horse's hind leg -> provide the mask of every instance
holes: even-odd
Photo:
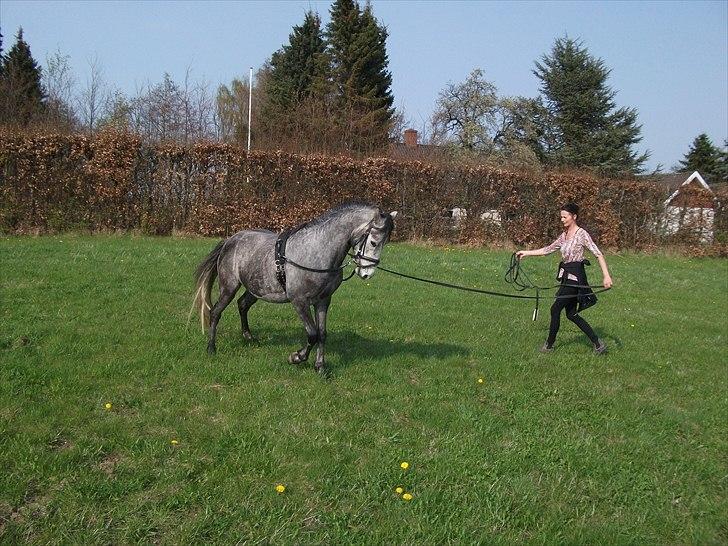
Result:
[[[313,345],[317,343],[318,338],[316,325],[311,315],[310,306],[308,303],[300,303],[292,302],[292,303],[303,323],[307,334],[307,345],[289,356],[289,363],[294,364],[298,364],[307,360]]]
[[[216,331],[219,320],[222,313],[232,300],[240,285],[237,283],[227,283],[221,277],[220,282],[220,297],[210,312],[210,325],[208,335],[208,345],[207,350],[210,355],[216,353]]]
[[[327,375],[327,371],[325,363],[325,344],[327,335],[326,324],[327,313],[331,301],[330,297],[325,300],[317,303],[315,306],[318,341],[317,352],[315,364],[316,371],[324,375]]]
[[[239,311],[241,320],[242,334],[245,340],[254,340],[252,333],[250,332],[247,315],[250,308],[259,300],[247,290],[245,292],[237,301]]]

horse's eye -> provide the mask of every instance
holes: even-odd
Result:
[[[370,241],[371,245],[374,247],[378,246],[377,245],[377,243],[373,241]]]

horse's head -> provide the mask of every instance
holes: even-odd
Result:
[[[394,220],[398,213],[394,211],[387,213],[379,211],[375,218],[357,228],[352,235],[353,246],[355,250],[356,274],[363,279],[368,279],[373,275],[380,260],[380,256],[383,248],[390,238],[391,233],[394,228]]]

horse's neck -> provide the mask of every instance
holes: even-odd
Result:
[[[335,222],[329,222],[323,225],[313,228],[310,233],[300,233],[303,238],[311,238],[317,241],[310,241],[318,244],[318,249],[317,253],[323,262],[332,267],[338,265],[343,261],[350,246],[351,238],[354,231],[364,223],[370,220],[371,213],[363,210],[360,214],[352,214],[348,218],[339,220]]]

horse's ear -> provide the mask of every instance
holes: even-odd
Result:
[[[389,213],[389,215],[392,219],[393,220],[395,219],[398,213],[398,211],[393,211]]]

